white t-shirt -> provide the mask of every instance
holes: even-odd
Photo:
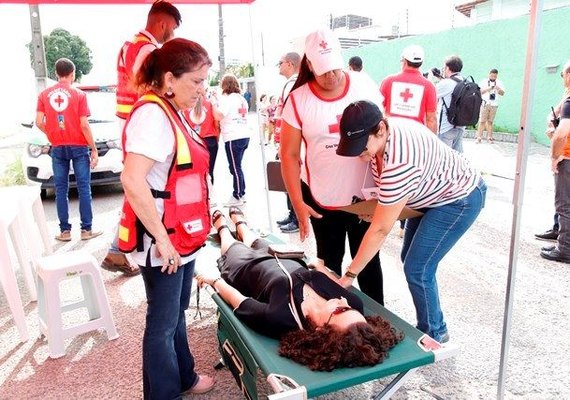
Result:
[[[221,96],[218,106],[218,109],[224,116],[220,123],[220,129],[221,137],[224,142],[228,142],[234,140],[246,138],[250,137],[249,127],[247,125],[247,120],[248,106],[247,102],[243,96],[237,93],[232,93],[228,95],[225,94]]]
[[[382,99],[375,83],[359,73],[351,72],[344,72],[346,77],[346,86],[344,91],[337,99],[323,99],[312,88],[313,83],[307,83],[291,92],[283,110],[282,118],[291,126],[302,131],[303,141],[306,146],[306,154],[304,162],[304,168],[301,168],[301,179],[310,186],[313,197],[323,208],[337,208],[351,204],[353,196],[362,197],[361,189],[367,165],[357,157],[344,157],[336,155],[336,150],[340,139],[339,122],[344,110],[350,103],[360,100],[368,100],[374,102],[381,108]]]
[[[125,145],[125,150],[129,153],[139,154],[155,161],[146,178],[149,187],[156,190],[165,190],[169,170],[172,163],[174,154],[175,139],[170,121],[162,109],[157,104],[149,103],[141,106],[134,111],[128,124],[126,130],[127,139]],[[144,252],[139,252],[135,250],[131,254],[134,262],[141,266],[146,265],[148,251],[150,251],[151,259],[151,265],[155,267],[162,266],[162,259],[157,257],[155,248],[151,243],[151,238],[144,234]],[[158,214],[162,216],[164,212],[164,204],[162,199],[155,199],[155,203]],[[188,263],[195,258],[198,252],[182,258],[182,264]]]
[[[489,89],[488,88],[493,86],[496,87],[492,90],[482,94],[483,104],[494,106],[498,106],[498,100],[500,95],[497,90],[499,88],[504,91],[504,85],[501,80],[496,79],[495,82],[492,82],[488,79],[484,79],[479,82],[479,86],[481,90]],[[490,93],[495,93],[494,100],[490,99]]]

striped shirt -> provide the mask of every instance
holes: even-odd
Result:
[[[396,203],[407,197],[407,207],[417,210],[424,208],[431,208],[450,203],[467,196],[477,185],[480,179],[480,173],[472,167],[466,158],[442,142],[426,127],[412,120],[394,117],[388,119],[389,127],[389,132],[383,157],[383,167],[379,177],[376,162],[371,162],[371,171],[378,189],[378,202],[387,205]]]

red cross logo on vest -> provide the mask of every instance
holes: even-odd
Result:
[[[324,49],[326,49],[328,44],[327,43],[326,41],[322,40],[319,44],[320,47]]]
[[[409,88],[406,88],[405,91],[400,93],[400,95],[403,99],[406,104],[410,98],[413,98],[413,94],[411,93]]]
[[[242,105],[238,110],[238,111],[243,119],[244,118],[245,118],[247,112],[247,108],[242,104]]]
[[[337,122],[337,123],[329,125],[328,127],[330,135],[331,134],[340,133],[340,129],[339,125],[342,114],[336,116]]]

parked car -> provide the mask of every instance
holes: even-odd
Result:
[[[77,86],[86,93],[88,103],[91,113],[89,120],[93,136],[97,147],[99,159],[98,164],[91,172],[91,186],[119,183],[123,166],[122,162],[121,135],[118,119],[115,115],[115,85],[109,86]],[[25,178],[28,184],[40,184],[44,195],[46,189],[54,188],[52,162],[50,154],[51,146],[46,135],[33,124],[21,124],[31,128],[25,140],[22,162]],[[70,175],[70,187],[76,186],[74,172],[71,166]]]

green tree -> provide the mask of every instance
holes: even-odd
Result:
[[[247,64],[243,64],[239,65],[237,64],[233,64],[226,66],[226,73],[230,73],[234,75],[238,78],[242,78],[253,77],[254,75],[254,69],[253,64],[249,63]]]
[[[56,61],[60,58],[64,57],[69,59],[76,65],[76,80],[80,81],[82,77],[90,72],[93,66],[92,61],[92,55],[91,51],[84,40],[62,28],[56,28],[48,35],[43,37],[46,60],[46,64],[48,71],[48,77],[52,79],[57,80],[54,67]],[[30,52],[30,60],[33,64],[33,54],[30,42],[27,46]]]

